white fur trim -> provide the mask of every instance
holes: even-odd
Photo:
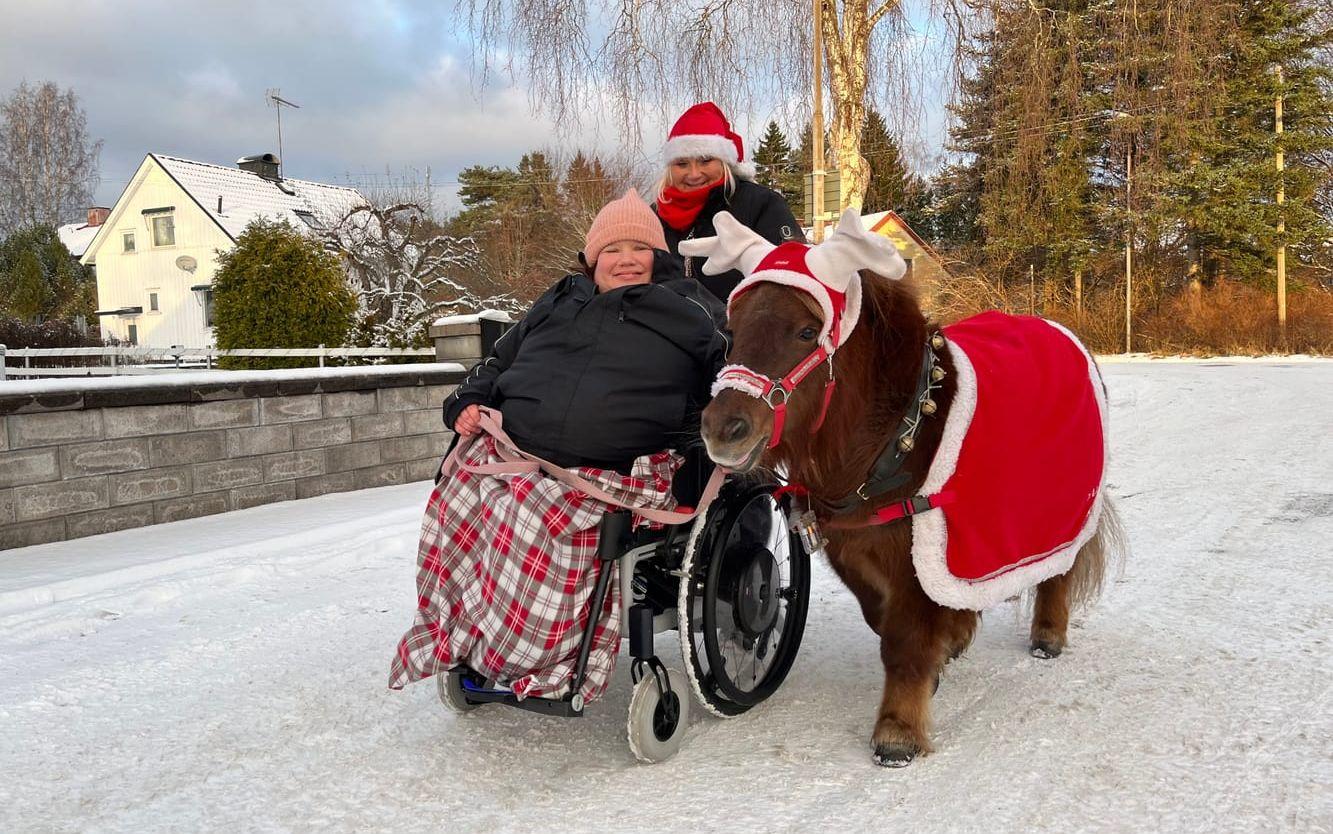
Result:
[[[664,147],[663,156],[667,163],[680,159],[707,157],[715,157],[725,162],[736,177],[751,181],[755,180],[756,170],[753,162],[741,162],[734,143],[727,137],[711,134],[695,134],[693,135],[679,135],[668,140]]]
[[[710,391],[710,397],[716,397],[722,390],[733,389],[755,398],[762,398],[764,394],[764,385],[760,380],[764,376],[743,365],[732,364],[723,367],[719,372]]]
[[[1103,472],[1094,503],[1082,528],[1072,541],[1047,553],[1030,558],[1028,562],[992,578],[965,580],[952,575],[947,566],[947,508],[912,516],[912,559],[919,583],[928,596],[938,604],[957,609],[981,610],[995,605],[1071,568],[1078,552],[1095,534],[1106,498],[1106,477],[1109,461],[1108,409],[1100,375],[1088,350],[1065,328],[1054,322],[1047,322],[1068,337],[1085,356],[1101,419],[1104,445]],[[962,349],[951,340],[946,343],[954,362],[957,379],[957,391],[947,419],[941,441],[921,489],[923,496],[938,493],[953,474],[977,404],[977,385],[975,369]]]

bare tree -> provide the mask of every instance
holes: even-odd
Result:
[[[637,139],[641,106],[667,112],[685,101],[712,99],[728,110],[809,102],[812,76],[813,2],[822,3],[824,48],[831,101],[831,151],[844,182],[843,205],[861,205],[869,173],[860,145],[867,100],[878,99],[901,132],[921,113],[920,87],[929,71],[904,15],[903,0],[520,0],[456,0],[461,24],[470,30],[483,78],[494,69],[515,69],[515,61],[528,71],[533,103],[551,114],[559,124],[574,124],[587,111],[590,120],[601,119],[609,105],[626,135]],[[968,0],[928,0],[933,15],[956,44],[969,17]],[[796,105],[808,114],[808,104]]]
[[[323,232],[326,242],[343,256],[353,286],[359,298],[363,336],[374,346],[410,346],[423,341],[428,324],[440,315],[492,308],[516,312],[520,306],[508,293],[499,292],[476,271],[477,253],[473,240],[442,234],[419,204],[399,203],[385,206],[364,205],[353,209]]]
[[[87,133],[86,116],[73,89],[63,91],[51,81],[34,87],[25,81],[0,106],[0,232],[7,234],[22,228],[40,225],[57,225],[72,219],[88,207],[99,181],[99,159],[102,141],[91,141]]]

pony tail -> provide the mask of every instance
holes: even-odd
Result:
[[[1068,574],[1069,579],[1068,598],[1071,609],[1089,604],[1099,596],[1108,570],[1113,568],[1118,573],[1122,570],[1128,551],[1128,540],[1121,520],[1115,505],[1108,494],[1104,502],[1095,534],[1079,551]]]

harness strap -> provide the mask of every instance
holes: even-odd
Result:
[[[921,417],[921,403],[936,386],[937,380],[933,378],[933,371],[936,365],[936,356],[932,342],[928,341],[924,351],[916,389],[911,405],[900,421],[896,430],[890,437],[872,465],[864,483],[854,491],[836,500],[823,502],[836,513],[845,513],[853,511],[863,504],[901,487],[911,479],[912,473],[901,469],[913,447],[909,445],[904,449],[903,438],[912,436],[920,423]]]
[[[456,469],[475,474],[493,475],[542,473],[594,499],[618,508],[626,509],[649,521],[665,524],[681,524],[691,521],[716,498],[725,476],[720,467],[715,467],[696,507],[690,511],[670,511],[638,507],[626,504],[572,470],[564,468],[520,449],[503,430],[501,411],[481,406],[479,424],[482,431],[495,439],[497,452],[504,462],[485,464],[464,464],[460,462],[463,451],[482,439],[482,433],[474,435],[465,442],[458,443],[442,464],[441,474],[446,477]]]
[[[930,495],[917,495],[889,504],[874,511],[868,519],[858,522],[835,518],[823,525],[831,529],[852,529],[870,526],[879,526],[945,506],[953,502],[955,496],[950,490]]]

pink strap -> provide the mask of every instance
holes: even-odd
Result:
[[[681,524],[692,520],[716,498],[725,476],[720,467],[715,466],[696,508],[691,511],[669,511],[629,506],[575,472],[523,451],[509,437],[502,427],[502,414],[497,410],[481,406],[479,423],[481,432],[459,442],[442,464],[441,476],[448,476],[457,468],[469,473],[489,475],[530,474],[540,471],[552,478],[589,496],[612,506],[630,510],[644,519],[663,524]],[[488,434],[495,439],[497,451],[503,462],[484,464],[459,464],[463,452],[482,439],[482,433]]]

